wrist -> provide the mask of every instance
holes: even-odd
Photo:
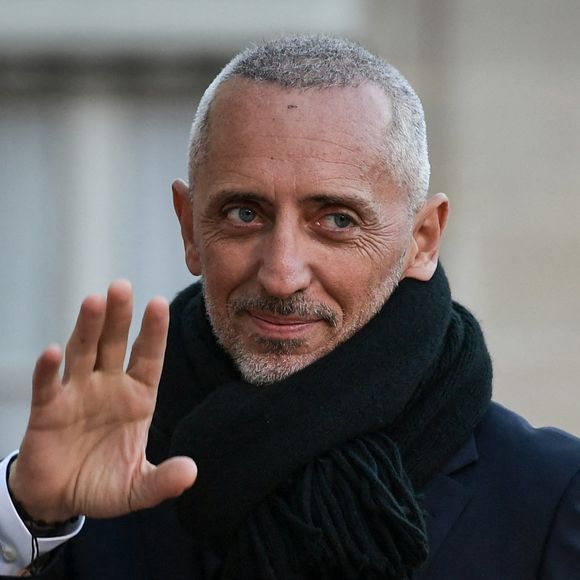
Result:
[[[68,525],[78,520],[78,516],[66,517],[62,517],[54,511],[45,510],[31,509],[29,505],[23,502],[19,493],[18,477],[16,471],[17,455],[8,464],[6,477],[8,493],[19,517],[32,534],[40,536],[49,536],[61,531]]]

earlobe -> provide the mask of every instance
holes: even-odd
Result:
[[[193,219],[193,210],[190,197],[189,187],[184,181],[177,179],[172,183],[173,203],[176,215],[179,222],[184,246],[186,264],[191,273],[196,276],[201,275],[201,269],[198,251],[195,243]]]
[[[441,237],[447,222],[449,204],[447,196],[442,193],[438,193],[427,200],[416,216],[412,238],[410,242],[407,254],[406,265],[402,278],[412,278],[427,282],[433,275],[437,266],[441,242]]]

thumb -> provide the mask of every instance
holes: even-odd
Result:
[[[197,467],[194,461],[188,457],[180,456],[171,458],[156,466],[148,464],[149,469],[143,474],[139,484],[133,491],[130,508],[133,511],[153,507],[167,499],[179,496],[196,481],[197,473]]]

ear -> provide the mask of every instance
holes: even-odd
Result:
[[[427,200],[423,206],[417,213],[415,218],[412,237],[410,241],[405,262],[405,267],[402,278],[413,278],[423,281],[429,281],[434,274],[438,261],[442,234],[447,221],[449,205],[447,196],[442,193],[438,193]]]
[[[188,268],[193,275],[197,276],[201,275],[201,268],[199,256],[194,238],[193,211],[190,195],[189,187],[184,181],[177,179],[172,183],[173,201],[174,208],[180,225],[182,238],[184,243],[185,259]]]

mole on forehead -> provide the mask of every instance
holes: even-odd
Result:
[[[373,98],[369,103],[352,99],[340,100],[315,98],[311,99],[278,94],[265,99],[266,95],[239,94],[223,95],[213,108],[210,124],[212,130],[226,133],[229,139],[235,133],[259,132],[263,134],[265,128],[269,126],[275,131],[283,130],[292,133],[299,131],[306,131],[319,135],[341,134],[365,141],[367,146],[374,140],[382,141],[390,121],[390,110],[387,103],[381,103],[381,108]]]

